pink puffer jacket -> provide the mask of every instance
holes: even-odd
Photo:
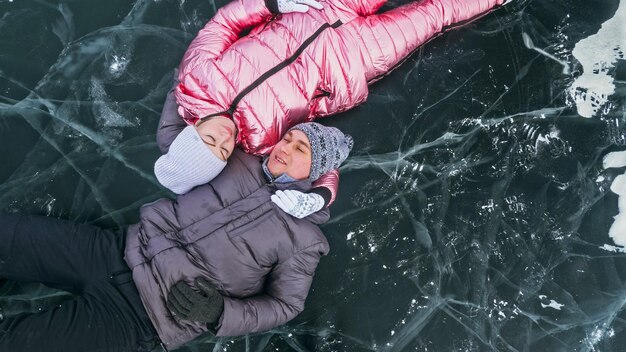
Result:
[[[247,153],[267,154],[287,130],[296,124],[347,110],[365,101],[368,95],[368,84],[387,74],[422,44],[451,25],[467,21],[501,4],[504,0],[424,0],[408,4],[381,14],[374,14],[387,0],[320,0],[324,8],[320,11],[310,7],[309,12],[273,15],[262,0],[235,0],[220,9],[191,43],[180,65],[179,76],[180,83],[175,90],[180,115],[189,123],[194,123],[200,118],[219,115],[232,117],[239,130],[238,143]],[[332,182],[338,182],[336,173],[330,177]],[[247,35],[240,37],[243,31],[252,28]]]

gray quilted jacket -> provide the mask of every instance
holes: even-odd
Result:
[[[192,285],[195,278],[204,276],[224,295],[224,311],[216,330],[217,336],[232,336],[267,330],[289,321],[301,312],[320,258],[329,252],[328,243],[318,225],[328,220],[328,210],[321,211],[303,219],[296,219],[283,212],[271,202],[270,197],[277,189],[295,189],[306,191],[311,187],[308,181],[280,184],[268,183],[262,170],[260,158],[246,154],[237,149],[230,158],[226,167],[220,175],[210,182],[174,199],[161,199],[143,206],[140,211],[140,222],[128,228],[125,256],[144,305],[161,340],[167,349],[174,349],[208,330],[205,325],[174,318],[166,307],[166,297],[172,286],[181,279]],[[172,135],[158,137],[161,149],[167,149],[180,129],[171,127],[158,130]]]

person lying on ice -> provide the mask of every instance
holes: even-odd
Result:
[[[424,0],[412,2],[383,13],[375,14],[387,0],[238,0],[234,0],[220,9],[191,42],[179,66],[173,97],[168,96],[159,130],[166,136],[168,128],[179,129],[178,120],[182,118],[187,124],[197,126],[199,130],[206,121],[216,122],[235,136],[217,147],[217,133],[200,134],[218,157],[225,161],[236,143],[246,152],[266,156],[282,135],[294,125],[344,111],[364,102],[368,95],[368,86],[393,70],[421,45],[445,29],[477,17],[502,4],[504,0]],[[280,207],[295,216],[305,216],[332,203],[337,193],[338,173],[334,170],[322,176],[315,184],[313,192],[298,195],[298,200],[292,207],[277,201]],[[162,184],[177,193],[183,193],[194,186],[207,182],[216,172],[198,175],[198,181],[172,186],[166,181],[188,176],[182,171],[170,170],[172,177],[168,180],[158,177]],[[305,212],[303,204],[310,204]]]
[[[170,90],[167,96],[161,116],[157,133],[157,143],[160,149],[164,154],[156,162],[154,168],[155,175],[161,184],[177,194],[183,194],[195,187],[207,183],[221,173],[235,147],[236,128],[231,119],[220,116],[215,116],[206,120],[197,126],[190,126],[178,115],[173,94]],[[287,190],[273,195],[271,199],[286,213],[297,218],[304,218],[330,205],[334,199],[329,189],[337,190],[337,184],[329,181],[338,180],[338,170],[330,170],[313,183],[313,188],[307,192],[303,192],[296,190]],[[294,179],[287,175],[277,175],[276,182],[283,182]],[[192,140],[196,140],[196,148],[190,148],[186,147]]]
[[[292,319],[302,311],[318,262],[329,250],[328,243],[318,226],[329,218],[328,210],[322,210],[302,219],[289,216],[269,200],[273,194],[291,190],[306,192],[320,175],[338,167],[347,157],[352,147],[352,138],[335,128],[309,122],[300,124],[287,131],[265,160],[235,148],[222,172],[210,182],[173,199],[161,199],[140,207],[140,222],[116,232],[89,225],[43,217],[2,214],[0,218],[0,278],[39,282],[78,294],[75,299],[40,312],[9,316],[0,321],[0,351],[78,351],[150,351],[158,340],[168,349],[174,349],[210,330],[221,336],[234,336],[271,329]],[[193,133],[186,137],[182,132],[172,141],[162,140],[170,149],[191,150],[206,147]]]

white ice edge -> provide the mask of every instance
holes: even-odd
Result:
[[[557,310],[561,310],[561,306],[562,308],[564,305],[557,302],[553,300],[550,300],[550,303],[546,305],[546,304],[541,303],[541,306],[544,308],[552,308]]]
[[[612,78],[608,73],[618,60],[624,58],[624,50],[626,50],[626,35],[615,35],[624,32],[624,23],[626,23],[626,1],[620,1],[619,7],[612,18],[603,23],[599,31],[595,34],[581,40],[576,44],[572,52],[573,55],[583,67],[583,74],[575,80],[569,90],[570,96],[576,105],[579,115],[586,117],[593,117],[607,103],[609,97],[615,92],[615,85]]]
[[[626,247],[626,173],[618,175],[612,182],[610,187],[611,191],[618,195],[618,214],[614,217],[614,221],[609,230],[609,237],[611,237],[616,245]],[[621,165],[621,159],[626,153],[624,152],[608,153],[604,158],[603,163],[606,169],[606,165]]]
[[[598,247],[601,249],[612,252],[617,252],[626,253],[626,248],[615,246],[607,244],[602,245],[604,246]]]
[[[626,151],[621,151],[617,152],[611,152],[604,156],[603,161],[603,167],[604,169],[611,168],[620,168],[626,166]]]
[[[548,304],[540,303],[543,309],[544,308],[552,308],[557,310],[561,310],[561,308],[565,305],[559,303],[554,300],[550,299],[550,303]],[[548,296],[542,295],[537,296],[542,300],[546,300]]]

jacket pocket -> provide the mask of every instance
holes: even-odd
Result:
[[[312,98],[312,100],[331,96],[331,94],[330,90],[323,88],[318,87],[315,92]]]

